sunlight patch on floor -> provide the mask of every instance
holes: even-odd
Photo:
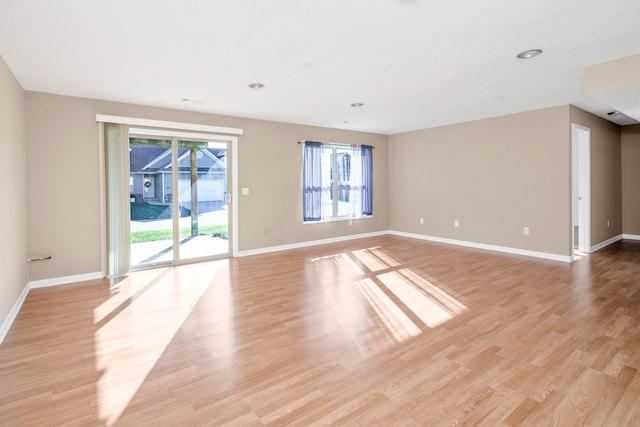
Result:
[[[330,274],[337,276],[346,276],[361,275],[365,272],[345,253],[337,254],[311,259],[316,270],[321,270],[321,277]]]
[[[226,261],[221,261],[157,270],[148,270],[134,273],[119,283],[113,291],[113,297],[94,310],[94,319],[96,326],[95,338],[96,370],[102,374],[97,383],[98,415],[109,427],[116,422],[165,350],[191,311],[210,283],[211,279]],[[180,282],[180,269],[193,269],[204,268],[208,270],[202,276],[202,280],[193,280],[194,274],[185,275],[191,279],[187,282]]]
[[[399,299],[401,303],[421,320],[427,327],[434,328],[450,320],[467,309],[463,304],[457,301],[443,291],[435,287],[425,279],[418,275],[410,269],[401,269],[401,270],[385,273],[378,276],[381,282]]]
[[[353,251],[353,255],[369,269],[370,271],[375,272],[399,266],[401,264],[386,253],[379,247]]]
[[[379,318],[398,343],[402,342],[421,333],[420,329],[404,312],[398,305],[393,302],[371,278],[367,278],[357,283],[363,294]]]
[[[421,272],[404,265],[380,247],[374,247],[317,258],[312,260],[317,275],[328,298],[322,298],[335,315],[335,322],[340,323],[343,331],[351,336],[354,341],[360,340],[363,331],[367,331],[372,319],[376,319],[378,326],[390,335],[390,343],[400,343],[420,334],[427,328],[436,328],[469,309],[452,291],[441,284],[436,283]]]

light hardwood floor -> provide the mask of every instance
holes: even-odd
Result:
[[[106,280],[32,290],[0,349],[0,426],[161,425],[362,425],[611,426],[640,425],[640,242],[622,241],[570,264],[463,248],[393,236],[384,236],[257,256],[137,272],[110,289]]]

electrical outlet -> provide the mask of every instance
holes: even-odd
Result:
[[[525,235],[529,235],[529,227],[524,227],[523,230],[523,234]]]
[[[352,220],[349,220],[349,226],[352,226]]]
[[[424,218],[420,218],[420,224],[424,224]]]
[[[459,228],[459,220],[454,220],[454,226],[455,228]]]
[[[265,229],[264,233],[266,237],[267,236],[268,236],[270,232],[269,229]]]

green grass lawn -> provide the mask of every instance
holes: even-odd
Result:
[[[172,236],[172,232],[169,228],[165,230],[154,230],[131,232],[130,235],[130,239],[131,243],[138,243],[162,240],[171,240]],[[199,233],[202,234],[211,235],[214,237],[219,237],[224,239],[228,239],[228,229],[227,225],[214,225],[210,226],[203,226],[199,227]],[[191,233],[191,228],[180,228],[180,238],[189,236]]]

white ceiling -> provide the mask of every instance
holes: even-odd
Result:
[[[587,66],[640,53],[640,0],[437,0],[55,0],[0,0],[0,54],[25,90],[36,91],[246,117],[389,134],[558,105],[573,104],[607,118],[610,106],[584,93],[584,71]],[[544,49],[544,54],[529,60],[515,59],[517,52],[534,48]],[[263,82],[267,87],[254,91],[246,86],[251,82]],[[349,107],[357,101],[365,104],[360,109]]]

